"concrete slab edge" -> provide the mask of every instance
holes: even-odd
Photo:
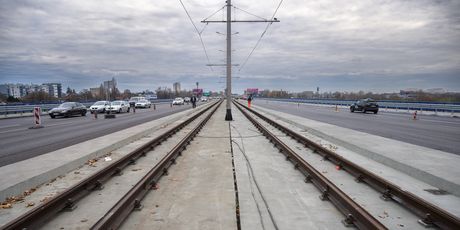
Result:
[[[174,122],[186,116],[189,116],[201,110],[203,107],[201,109],[190,111],[188,110],[164,117],[165,121],[153,127],[144,130],[136,134],[129,136],[122,140],[115,143],[109,143],[107,146],[85,154],[81,157],[74,159],[59,166],[42,173],[29,178],[24,178],[24,180],[8,187],[0,191],[0,201],[2,201],[9,197],[21,195],[25,191],[44,184],[83,165],[89,160],[97,158],[105,155],[131,142],[139,139],[145,136],[166,124]],[[46,154],[51,154],[69,148],[74,148],[79,145],[84,144],[89,141],[86,141],[71,146],[48,153]],[[111,134],[104,136],[105,137],[111,135]],[[157,120],[163,119],[161,117]],[[175,116],[172,119],[171,116]],[[122,132],[122,130],[117,132]]]
[[[307,130],[312,134],[326,140],[336,144],[344,147],[361,155],[369,158],[377,162],[404,173],[416,179],[424,182],[438,188],[446,191],[456,196],[460,196],[460,185],[444,179],[444,178],[437,176],[417,168],[411,166],[387,157],[385,156],[344,141],[320,131],[312,128],[287,119],[273,113],[269,111],[269,109],[259,107],[257,109],[269,115],[285,122],[306,130]],[[280,114],[282,112],[276,111]]]

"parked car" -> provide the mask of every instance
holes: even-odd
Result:
[[[115,101],[111,102],[110,107],[108,107],[107,112],[107,114],[109,114],[113,112],[116,113],[129,112],[130,110],[129,103],[127,101],[117,100],[119,101]]]
[[[208,100],[208,98],[203,96],[202,98],[201,96],[201,102],[207,102]]]
[[[73,115],[78,115],[85,116],[87,112],[87,108],[83,104],[76,102],[66,102],[61,104],[57,107],[50,110],[49,111],[48,113],[52,119],[56,117],[59,116],[69,117]]]
[[[190,97],[184,97],[184,102],[188,104],[189,102],[190,104],[191,98]]]
[[[184,105],[184,99],[179,97],[177,98],[175,98],[172,103],[174,105]]]
[[[138,100],[140,101],[136,102],[135,107],[138,108],[151,108],[151,102],[147,100]]]
[[[364,113],[369,112],[367,111],[372,112],[375,114],[377,114],[379,109],[379,107],[376,101],[370,98],[366,98],[368,99],[363,99],[359,100],[351,105],[350,107],[350,111],[353,112],[357,111],[361,111]]]
[[[90,112],[93,113],[95,112],[100,113],[105,113],[107,109],[110,105],[110,102],[108,101],[97,101],[91,106],[90,107]]]

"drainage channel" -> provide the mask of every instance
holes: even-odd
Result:
[[[125,168],[142,161],[145,156],[150,155],[152,151],[183,129],[199,120],[202,116],[207,115],[192,128],[190,132],[161,159],[148,174],[144,176],[142,182],[144,189],[148,191],[163,174],[167,172],[167,168],[176,161],[175,160],[200,130],[222,102],[218,101],[200,111],[191,117],[169,129],[167,132],[138,147],[128,154],[92,175],[55,196],[49,199],[40,205],[22,215],[1,227],[1,229],[36,229],[53,219],[63,211],[72,210],[77,207],[78,202],[92,194],[104,189],[104,185],[112,180],[116,176],[122,175]],[[134,207],[138,207],[141,198],[138,195],[134,200]],[[123,219],[127,216],[120,215],[117,219]],[[125,209],[128,213],[133,210]],[[96,230],[98,225],[92,226]]]

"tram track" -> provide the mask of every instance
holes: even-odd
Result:
[[[69,188],[9,222],[0,229],[37,229],[41,227],[64,211],[76,208],[79,201],[86,197],[91,195],[95,191],[104,189],[104,185],[116,175],[121,175],[127,167],[134,164],[150,154],[158,146],[172,137],[181,130],[188,126],[196,123],[185,136],[154,165],[121,199],[117,201],[115,206],[90,228],[95,229],[116,229],[123,221],[128,216],[130,212],[139,207],[142,197],[154,187],[160,178],[167,173],[168,169],[186,148],[197,134],[210,118],[220,105],[222,101],[217,101],[189,118],[167,130],[165,133],[143,144],[121,158]]]
[[[298,133],[280,124],[258,112],[245,106],[238,102],[234,101],[234,103],[241,112],[250,120],[252,124],[278,148],[280,152],[286,155],[286,159],[292,162],[305,176],[305,181],[313,183],[322,193],[321,197],[330,200],[342,213],[345,216],[344,223],[354,225],[360,229],[385,229],[385,227],[356,203],[330,181],[320,173],[293,150],[268,128],[270,126],[286,135],[321,157],[325,161],[329,162],[354,177],[358,183],[371,187],[375,191],[381,194],[381,198],[390,201],[394,201],[404,208],[409,210],[415,215],[419,217],[418,222],[424,226],[429,227],[436,227],[442,229],[460,229],[460,222],[457,217],[429,202],[420,198],[413,194],[402,189],[398,186],[371,172],[313,141]]]

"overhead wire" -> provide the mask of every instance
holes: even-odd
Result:
[[[225,5],[219,9],[215,12],[206,18],[202,20],[205,21],[210,18],[216,14],[220,11],[224,9],[226,6]]]
[[[182,0],[179,0],[190,21],[195,29],[200,39],[201,45],[202,43],[203,50],[207,59],[208,63],[211,63],[207,52],[206,49],[205,45],[202,38],[201,34],[204,30],[205,26],[201,32],[199,31],[197,27],[193,21]],[[212,72],[214,72],[214,71],[212,67],[213,66],[209,66]]]
[[[271,23],[268,23],[265,29],[262,33],[255,45],[245,60],[241,66],[238,71],[242,71],[240,70],[243,69],[247,62],[254,52],[255,50],[258,46],[261,40],[267,31],[271,24],[273,24],[273,22],[269,22]],[[284,0],[280,0],[280,1],[271,18],[272,21],[275,17],[275,16],[281,5]]]
[[[234,6],[232,7],[236,9],[237,9],[252,16],[259,18],[263,20],[268,21],[268,19],[261,17],[257,15],[251,13],[238,7]]]

